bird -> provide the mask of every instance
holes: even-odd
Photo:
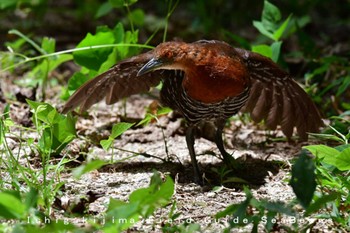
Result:
[[[201,183],[201,174],[197,161],[194,147],[195,141],[195,127],[202,122],[212,122],[216,127],[214,140],[225,164],[235,164],[235,159],[225,150],[222,135],[227,119],[241,111],[250,113],[252,119],[256,122],[264,121],[268,128],[274,130],[279,126],[286,137],[290,140],[295,130],[301,140],[307,140],[308,132],[318,132],[323,123],[320,113],[311,99],[299,84],[285,71],[269,58],[248,50],[233,47],[226,42],[215,40],[201,40],[190,43],[179,41],[162,42],[152,50],[121,61],[108,70],[82,85],[68,100],[64,106],[62,112],[66,113],[78,107],[82,113],[104,98],[108,105],[116,103],[121,99],[131,95],[146,92],[163,82],[160,92],[160,100],[162,104],[181,113],[187,123],[186,136],[186,142],[194,171],[194,179],[196,183]]]

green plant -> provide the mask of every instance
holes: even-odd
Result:
[[[0,145],[2,149],[4,157],[1,157],[0,162],[1,169],[5,169],[9,176],[2,180],[1,190],[7,190],[11,187],[17,192],[22,194],[22,192],[34,189],[38,192],[37,202],[39,206],[44,207],[47,215],[51,212],[51,206],[57,192],[63,184],[60,180],[60,175],[67,161],[64,156],[57,164],[50,164],[50,158],[53,153],[57,153],[63,149],[65,145],[75,137],[75,132],[73,119],[58,114],[54,108],[46,104],[41,104],[32,101],[31,103],[35,109],[34,116],[37,128],[36,129],[26,128],[15,124],[8,116],[8,108],[5,109],[5,114],[1,116],[0,123]],[[29,159],[28,148],[31,153],[40,155],[41,163],[41,169],[35,169],[30,163]],[[9,136],[21,141],[21,143],[16,151],[9,148],[8,141]],[[35,131],[41,136],[36,143],[36,139],[24,135],[29,134],[33,135]]]
[[[254,198],[250,190],[245,186],[244,190],[246,198],[243,202],[236,204],[229,205],[225,210],[219,212],[214,216],[217,220],[230,216],[229,223],[229,227],[223,232],[229,232],[233,229],[243,227],[249,224],[253,224],[251,232],[258,232],[258,224],[261,223],[264,225],[266,231],[268,232],[274,229],[276,223],[280,226],[277,228],[287,228],[287,226],[280,225],[281,219],[287,216],[291,218],[295,219],[297,215],[295,211],[290,204],[286,204],[282,202],[278,201],[258,200]]]
[[[349,229],[349,220],[350,212],[348,207],[350,206],[350,180],[348,177],[350,170],[350,146],[348,143],[350,136],[350,130],[345,136],[334,128],[331,127],[334,132],[338,135],[322,134],[318,136],[339,142],[343,144],[333,148],[325,145],[315,145],[305,146],[304,148],[310,151],[315,156],[316,166],[316,174],[319,187],[314,197],[314,205],[309,207],[306,212],[306,215],[315,214],[318,219],[331,219],[341,229],[348,231]]]
[[[282,43],[280,40],[284,34],[288,33],[288,28],[292,15],[289,15],[287,19],[282,22],[281,21],[282,16],[280,10],[276,6],[269,2],[265,0],[263,9],[262,14],[261,21],[254,21],[253,24],[259,31],[263,35],[267,37],[274,42],[269,46],[265,44],[257,45],[252,46],[252,51],[259,53],[265,56],[270,57],[273,61],[277,62],[279,57]]]
[[[128,203],[110,198],[108,209],[106,211],[105,223],[90,223],[92,230],[97,230],[105,232],[120,232],[131,227],[142,218],[145,219],[152,215],[157,208],[163,207],[169,203],[174,192],[174,184],[170,176],[163,182],[158,172],[153,174],[149,187],[136,190],[130,194]],[[0,192],[0,218],[3,223],[0,229],[5,230],[15,230],[23,232],[60,232],[64,231],[75,232],[81,232],[77,226],[71,223],[67,223],[63,220],[55,220],[44,214],[38,210],[38,193],[34,188],[28,192],[23,194],[9,190]],[[14,219],[17,223],[12,226],[10,226]],[[43,227],[40,227],[39,223],[45,223]]]

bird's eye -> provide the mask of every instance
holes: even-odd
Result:
[[[163,56],[165,58],[171,58],[172,56],[172,52],[168,50],[166,51],[164,51]]]

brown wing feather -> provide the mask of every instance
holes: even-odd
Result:
[[[143,65],[151,59],[153,55],[153,51],[149,51],[149,52],[138,55],[123,61],[122,61],[104,73],[89,81],[83,85],[69,98],[62,111],[64,113],[70,111],[79,106],[80,106],[80,111],[82,112],[89,108],[94,104],[106,97],[106,103],[111,104],[115,103],[122,98],[135,94],[149,91],[150,87],[158,85],[161,79],[161,75],[160,71],[150,72],[141,76],[137,76],[137,73]]]
[[[235,49],[242,57],[249,69],[252,86],[251,93],[242,111],[250,112],[253,120],[258,122],[264,120],[269,128],[275,129],[277,125],[281,125],[282,132],[289,138],[292,136],[294,127],[295,127],[301,139],[307,139],[307,132],[317,132],[323,124],[320,114],[315,105],[306,93],[286,72],[282,70],[271,60],[265,57],[255,53],[241,49]]]

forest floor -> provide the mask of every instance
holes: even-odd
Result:
[[[176,203],[176,213],[181,213],[177,219],[178,223],[185,222],[199,223],[204,231],[210,232],[222,229],[229,224],[224,221],[215,221],[215,214],[234,203],[239,203],[245,200],[243,185],[249,186],[255,198],[288,203],[296,197],[289,183],[291,168],[291,161],[301,153],[301,147],[308,144],[294,141],[286,142],[280,131],[265,131],[263,126],[241,121],[242,117],[235,117],[227,126],[224,131],[225,147],[241,165],[231,176],[221,176],[223,165],[222,161],[218,158],[219,152],[214,143],[202,138],[196,139],[195,148],[199,164],[203,174],[204,186],[200,186],[194,183],[192,166],[186,145],[184,132],[186,127],[184,120],[176,115],[171,113],[160,117],[158,122],[154,122],[144,126],[131,128],[114,141],[113,149],[106,152],[99,144],[99,140],[108,138],[113,124],[122,121],[136,122],[142,120],[146,112],[147,107],[157,102],[157,98],[149,95],[136,95],[127,99],[125,104],[121,102],[112,106],[107,106],[102,102],[92,107],[88,115],[78,116],[76,126],[78,138],[74,139],[56,160],[59,161],[63,155],[72,160],[67,165],[68,169],[62,171],[60,179],[64,184],[59,193],[52,217],[57,219],[66,218],[64,213],[71,207],[72,203],[82,201],[81,197],[93,197],[83,210],[79,209],[74,211],[89,213],[92,218],[102,219],[110,197],[126,201],[131,192],[142,187],[147,187],[154,171],[160,172],[163,176],[170,175],[175,181],[175,192],[173,199]],[[157,230],[169,219],[169,213],[171,205],[158,211],[152,219],[138,223],[132,230],[147,232]],[[73,178],[70,168],[76,167],[85,161],[96,158],[116,162],[84,175],[78,180]],[[29,110],[23,103],[17,102],[12,104],[11,115],[18,123],[32,125]],[[40,158],[36,155],[31,154],[30,162],[34,169],[40,169]],[[58,94],[45,101],[61,108],[63,102],[57,98]],[[13,151],[23,149],[18,141],[9,138],[9,143]],[[315,229],[325,230],[325,224],[309,218],[310,223],[315,222]],[[288,225],[292,224],[294,219],[288,216],[277,220]],[[66,219],[85,226],[84,219]],[[26,137],[39,138],[33,133],[22,136]],[[15,87],[8,82],[7,91]],[[252,224],[248,224],[242,231],[248,230]],[[20,93],[24,90],[11,90]],[[152,156],[139,155],[145,153]],[[316,144],[311,138],[311,144]]]

